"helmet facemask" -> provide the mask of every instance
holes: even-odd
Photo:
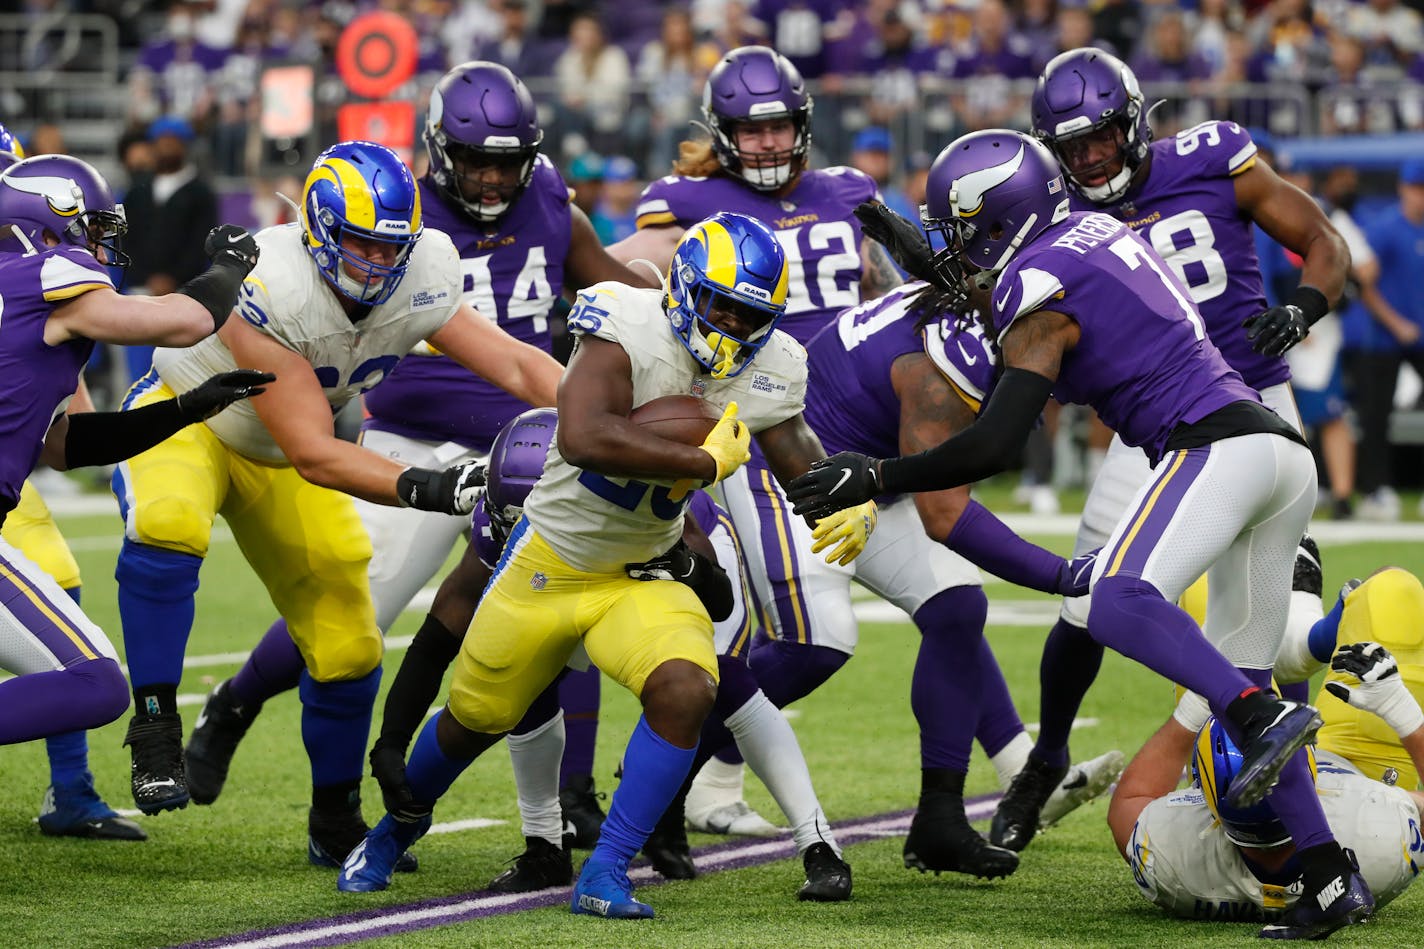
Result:
[[[531,145],[522,145],[511,136],[512,145],[477,145],[453,140],[444,129],[427,129],[429,151],[441,163],[433,177],[443,194],[472,217],[483,222],[494,221],[506,213],[531,180],[542,137]],[[486,195],[494,199],[487,202]]]
[[[1083,128],[1057,134],[1038,136],[1052,151],[1063,169],[1068,183],[1089,201],[1099,204],[1110,204],[1126,194],[1147,153],[1147,143],[1138,136],[1138,122],[1141,106],[1140,100],[1132,99],[1124,110],[1108,110],[1098,122]],[[1087,163],[1092,147],[1110,140],[1113,147],[1105,157]],[[1100,175],[1106,180],[1098,184],[1087,185],[1083,179],[1093,179]],[[1109,171],[1117,163],[1117,172]]]
[[[740,178],[753,188],[760,191],[775,191],[785,186],[805,169],[811,141],[810,122],[812,106],[809,100],[804,107],[791,111],[782,109],[778,112],[739,118],[721,117],[707,109],[705,116],[713,136],[714,152],[727,172]],[[793,142],[788,149],[771,152],[745,152],[739,143],[738,130],[749,125],[757,125],[778,120],[789,120],[794,130]],[[780,106],[776,102],[765,105]]]

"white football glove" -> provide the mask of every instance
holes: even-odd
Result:
[[[1381,645],[1371,641],[1340,646],[1331,661],[1332,673],[1355,679],[1359,683],[1353,686],[1342,680],[1330,680],[1325,683],[1326,690],[1343,702],[1376,714],[1400,736],[1404,737],[1424,726],[1424,711],[1402,681],[1396,659]]]

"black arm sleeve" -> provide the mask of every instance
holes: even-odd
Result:
[[[125,411],[80,413],[68,416],[68,428],[65,440],[65,464],[69,468],[113,464],[134,456],[156,445],[190,424],[192,420],[184,418],[176,398]]]
[[[1053,382],[1040,374],[1028,370],[1009,368],[1004,372],[978,419],[966,429],[932,449],[910,456],[886,460],[881,464],[880,477],[883,492],[894,494],[939,490],[973,483],[1004,470],[1013,463],[1015,453],[1021,449],[1051,393]]]
[[[230,263],[219,261],[178,288],[175,292],[190,296],[208,309],[214,320],[214,333],[218,330],[229,317],[236,303],[241,286],[249,271],[239,266]]]

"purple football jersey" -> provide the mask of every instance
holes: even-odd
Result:
[[[1201,313],[1208,335],[1226,360],[1253,387],[1261,389],[1287,381],[1290,375],[1286,359],[1258,354],[1251,347],[1242,324],[1268,307],[1255,248],[1253,219],[1237,206],[1233,178],[1253,166],[1257,148],[1245,130],[1230,122],[1207,122],[1150,145],[1149,176],[1113,207],[1101,208],[1074,194],[1072,209],[1112,214],[1143,235],[1181,280]]]
[[[473,547],[476,554],[484,565],[491,570],[495,569],[502,551],[502,545],[494,537],[489,516],[486,509],[486,498],[481,496],[471,514],[471,533],[469,542]]]
[[[917,280],[845,312],[816,335],[808,345],[809,379],[804,417],[829,454],[841,451],[855,451],[877,457],[898,457],[901,404],[891,382],[891,368],[896,359],[908,353],[925,352],[969,405],[977,410],[993,380],[995,360],[977,326],[954,333],[949,331],[953,320],[948,316],[922,329],[916,328],[917,317],[909,311],[915,294],[926,285]]]
[[[447,203],[426,177],[419,181],[425,224],[448,234],[459,252],[464,273],[464,299],[514,337],[549,352],[551,343],[548,314],[563,291],[564,270],[571,237],[571,218],[567,186],[554,166],[540,155],[528,187],[502,217],[486,227]],[[505,423],[531,406],[473,374],[453,360],[442,355],[411,355],[401,360],[394,370],[365,396],[368,427],[422,440],[451,441],[486,452]]]
[[[3,328],[0,332],[0,378],[5,382],[0,394],[0,435],[6,447],[0,455],[0,509],[9,510],[16,504],[23,484],[38,460],[46,434],[77,389],[81,372],[95,347],[92,341],[80,338],[53,347],[44,341],[45,323],[57,305],[95,289],[113,287],[108,274],[91,253],[77,247],[59,246],[34,254],[0,253],[0,299],[3,303]]]
[[[666,177],[653,182],[643,191],[637,210],[639,228],[672,225],[687,228],[720,211],[732,211],[754,217],[772,228],[785,252],[789,270],[789,292],[786,313],[777,326],[804,344],[840,311],[860,302],[862,228],[852,212],[857,205],[876,197],[876,184],[866,174],[851,168],[839,167],[803,172],[790,193],[782,199],[757,191],[721,173],[707,178]]]
[[[693,518],[695,522],[705,535],[710,535],[718,526],[718,519],[719,513],[727,516],[706,491],[698,490],[693,493],[684,514]]]
[[[1142,238],[1120,221],[1102,213],[1076,213],[1052,226],[1011,259],[993,292],[993,321],[1002,337],[1019,317],[1043,309],[1064,313],[1076,321],[1080,329],[1079,343],[1065,353],[1053,393],[1060,402],[1090,405],[1127,445],[1143,448],[1154,462],[1162,455],[1170,434],[1179,424],[1192,423],[1238,400],[1260,402],[1259,397],[1225,361],[1207,337],[1200,316],[1181,281]]]

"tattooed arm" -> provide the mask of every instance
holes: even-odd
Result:
[[[904,283],[904,279],[883,246],[867,237],[862,239],[861,247],[862,273],[860,285],[862,300],[871,300],[882,296]]]
[[[899,447],[902,454],[910,455],[933,448],[974,423],[974,412],[924,352],[900,356],[891,366],[891,383],[901,403]],[[949,535],[970,500],[969,487],[962,486],[940,491],[924,492],[915,495],[914,500],[926,533],[935,540],[942,540]]]

